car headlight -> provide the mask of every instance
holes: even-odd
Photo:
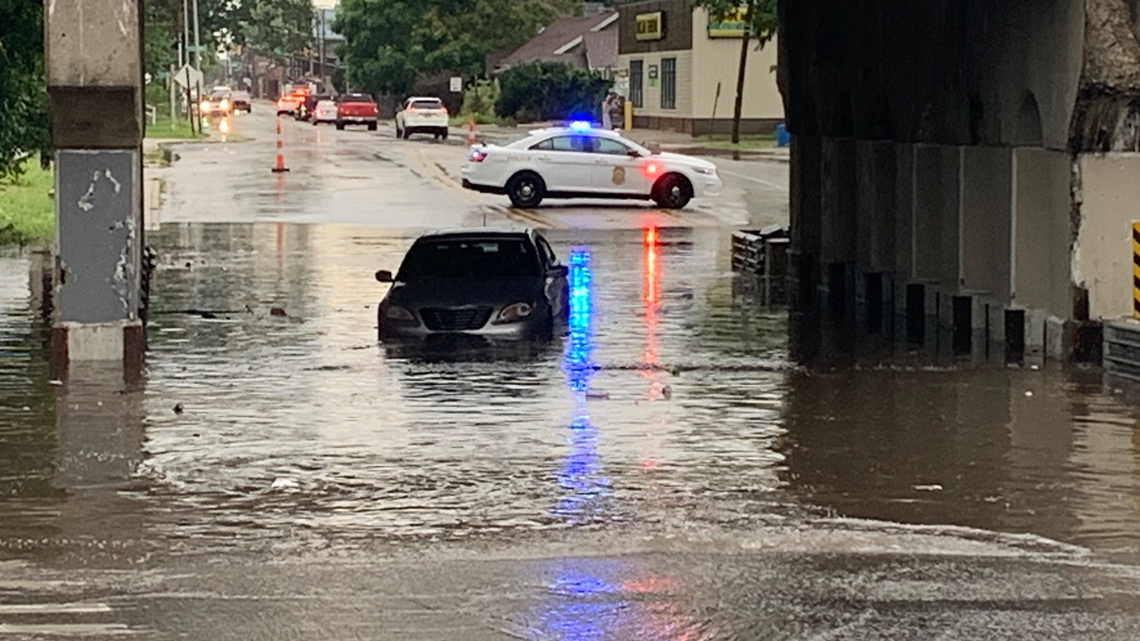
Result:
[[[708,168],[698,167],[693,169],[698,173],[706,175],[712,176],[716,174],[716,168]]]
[[[220,104],[220,109],[225,110],[229,109],[229,101],[223,99]]]
[[[411,322],[415,322],[415,317],[410,311],[403,307],[394,305],[388,307],[385,315],[387,319],[391,320]]]
[[[496,324],[502,324],[519,322],[530,316],[534,309],[532,305],[524,302],[520,302],[507,306],[499,313],[494,322]]]
[[[210,105],[209,101],[203,101],[200,105],[200,110],[205,111],[209,109]]]

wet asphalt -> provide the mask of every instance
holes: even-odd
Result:
[[[258,112],[232,121],[233,142],[178,146],[174,166],[151,172],[165,181],[166,201],[146,239],[158,252],[146,379],[127,386],[111,371],[79,368],[66,385],[51,384],[45,359],[47,334],[30,297],[27,254],[0,254],[0,639],[614,639],[1134,639],[1139,636],[1140,450],[1134,405],[1096,370],[954,362],[919,354],[853,367],[803,367],[789,355],[789,315],[762,303],[729,272],[729,232],[787,221],[786,164],[717,160],[730,175],[724,195],[673,214],[641,205],[572,202],[519,213],[502,199],[462,192],[455,183],[464,147],[284,121],[282,139],[288,173],[274,176],[275,120]],[[371,275],[394,266],[423,229],[481,224],[541,227],[571,271],[573,315],[566,333],[552,344],[493,350],[465,345],[411,352],[376,344],[375,308],[385,289]]]

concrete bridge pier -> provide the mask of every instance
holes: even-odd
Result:
[[[960,355],[985,349],[1017,359],[1027,353],[1062,359],[1095,359],[1099,322],[1131,311],[1131,223],[1140,213],[1124,203],[1140,201],[1140,93],[1140,30],[1128,0],[1031,0],[1021,3],[909,3],[902,0],[881,0],[868,7],[832,0],[781,3],[780,78],[792,138],[791,201],[794,311],[797,319],[821,318],[824,336],[838,326],[853,328],[860,345],[880,334],[909,345],[931,345]]]
[[[76,0],[64,2],[45,1],[45,55],[53,144],[55,148],[56,268],[52,341],[52,377],[61,380],[68,378],[72,362],[116,364],[128,380],[139,376],[143,358],[144,342],[139,291],[143,227],[142,151],[144,102],[142,88],[141,4],[136,0]]]

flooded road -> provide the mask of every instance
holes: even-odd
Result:
[[[505,350],[404,351],[376,343],[376,305],[385,291],[372,272],[394,268],[423,227],[467,224],[491,210],[501,224],[520,224],[515,213],[431,182],[406,183],[408,205],[377,208],[391,185],[329,202],[287,183],[288,216],[275,214],[269,171],[254,173],[243,162],[221,165],[203,190],[194,154],[258,155],[270,140],[187,148],[167,174],[170,193],[161,228],[147,234],[158,253],[145,380],[129,387],[105,371],[77,371],[66,386],[48,381],[44,330],[29,301],[27,256],[0,256],[0,639],[13,638],[368,639],[1134,639],[1139,635],[1140,453],[1133,407],[1095,372],[1041,367],[902,365],[890,359],[875,367],[805,368],[789,356],[789,316],[744,294],[729,271],[729,233],[736,223],[781,217],[779,202],[755,215],[742,203],[670,214],[587,204],[541,211],[546,235],[571,273],[571,319],[567,333],[548,345]],[[224,193],[247,193],[252,200],[226,214]]]

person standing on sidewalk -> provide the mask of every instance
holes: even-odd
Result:
[[[603,101],[601,106],[602,116],[602,125],[605,130],[613,130],[613,119],[612,115],[617,95],[616,92],[611,89]]]

